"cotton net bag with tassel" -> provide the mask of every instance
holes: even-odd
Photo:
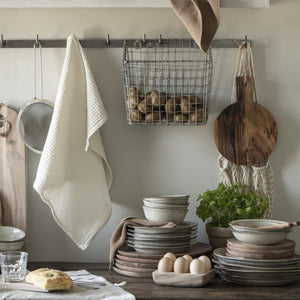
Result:
[[[218,160],[220,182],[227,186],[232,186],[235,182],[239,182],[245,185],[248,185],[251,190],[256,190],[261,192],[268,196],[269,200],[269,207],[264,216],[266,218],[271,218],[272,214],[274,191],[273,171],[268,157],[262,162],[258,164],[246,165],[237,164],[229,160],[219,153]],[[237,98],[236,85],[236,77],[242,77],[246,78],[251,77],[253,78],[253,102],[257,104],[257,97],[254,80],[254,69],[252,52],[250,43],[246,41],[239,45],[236,69],[232,93],[231,102],[235,102]],[[277,139],[277,126],[275,121],[274,130],[276,134],[275,144]],[[216,133],[216,123],[215,125],[215,135]]]

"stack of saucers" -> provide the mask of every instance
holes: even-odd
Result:
[[[190,195],[159,195],[155,196],[147,197],[143,199],[144,206],[143,207],[144,213],[146,218],[151,221],[168,221],[173,222],[177,224],[182,224],[187,213],[189,204],[188,200]]]
[[[13,251],[20,250],[23,248],[25,240],[25,233],[21,230],[17,228],[8,226],[0,226],[0,251]]]

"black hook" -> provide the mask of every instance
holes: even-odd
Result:
[[[245,37],[245,41],[244,39],[245,44],[245,48],[247,48],[248,41],[247,36],[246,34]]]
[[[35,45],[36,47],[40,46],[40,43],[38,34],[37,33],[36,38],[34,43],[34,47]]]
[[[143,42],[145,45],[146,41],[146,34],[144,32],[143,37]]]
[[[159,34],[159,38],[158,43],[161,44],[162,42],[162,36],[163,35]]]
[[[110,45],[110,36],[111,35],[107,34],[106,43],[108,45]]]

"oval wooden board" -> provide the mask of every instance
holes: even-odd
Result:
[[[146,278],[152,278],[152,272],[150,273],[142,272],[144,273],[139,272],[135,272],[122,270],[116,267],[113,267],[113,270],[118,273],[122,275],[133,277]]]
[[[10,130],[7,136],[0,136],[0,189],[2,213],[2,225],[16,227],[22,229],[26,234],[27,230],[27,199],[26,176],[26,159],[25,146],[18,134],[16,126],[17,112],[13,109],[0,103],[0,114],[4,116],[11,126]]]
[[[241,249],[250,250],[250,249],[257,250],[268,250],[266,251],[273,250],[278,250],[291,249],[295,248],[296,243],[294,241],[290,240],[287,239],[279,243],[274,245],[266,246],[250,244],[245,243],[241,242],[234,238],[231,238],[227,240],[227,245],[230,246]]]
[[[155,271],[156,269],[157,271],[157,267],[152,269],[142,268],[138,268],[126,266],[121,264],[115,263],[115,265],[118,269],[127,271],[143,273],[151,273]]]
[[[217,118],[214,127],[214,138],[217,149],[224,157],[235,164],[251,166],[263,163],[269,156],[273,150],[277,141],[278,131],[276,121],[269,111],[257,103],[253,103],[253,98],[254,82],[253,77],[248,77],[245,85],[243,77],[236,77],[237,98],[237,102],[225,108]]]
[[[119,255],[117,252],[116,257],[119,259],[123,261],[131,262],[135,263],[139,263],[154,264],[158,264],[158,263],[160,259],[154,259],[138,258],[128,256],[124,256],[120,254]]]
[[[181,253],[177,253],[175,254],[177,257],[182,256],[186,254],[188,254],[193,257],[203,255],[209,253],[212,249],[212,247],[206,244],[202,243],[198,243],[196,244],[191,246],[187,248],[187,251]],[[140,253],[136,251],[132,248],[127,246],[124,246],[119,249],[118,248],[118,253],[124,256],[138,258],[154,259],[158,259],[162,258],[163,254],[152,254]],[[169,251],[165,251],[166,254]]]
[[[116,264],[130,267],[144,269],[157,269],[158,265],[158,263],[151,263],[153,264],[145,263],[139,263],[124,261],[120,259],[116,258],[115,261]]]

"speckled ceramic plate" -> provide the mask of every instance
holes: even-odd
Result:
[[[286,271],[290,271],[288,270],[295,271],[300,271],[300,265],[298,264],[286,266],[279,267],[275,267],[269,266],[271,267],[250,266],[246,265],[242,265],[235,263],[220,262],[220,261],[214,258],[211,260],[216,264],[224,269],[231,270],[236,270],[255,271],[279,271],[277,272]]]

